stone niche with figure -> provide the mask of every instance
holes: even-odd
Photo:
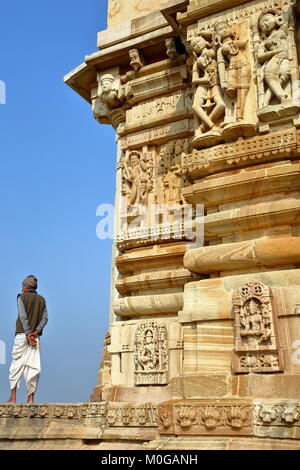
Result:
[[[136,449],[297,449],[300,442],[300,173],[299,5],[292,0],[171,0],[165,1],[109,0],[109,29],[98,33],[97,51],[85,57],[84,63],[66,76],[65,82],[90,103],[93,115],[100,124],[112,125],[116,133],[116,237],[113,250],[110,323],[96,385],[89,404],[63,405],[33,410],[38,439],[46,435],[41,414],[46,413],[51,429],[65,430],[58,439],[69,439],[77,424],[77,440],[89,441],[100,449],[103,445],[126,449],[133,442]],[[29,411],[0,407],[0,425],[11,426],[13,413],[24,418]],[[94,146],[100,158],[114,158],[102,153],[97,141]],[[21,429],[10,436],[23,436]]]

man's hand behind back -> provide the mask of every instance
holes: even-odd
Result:
[[[36,332],[32,332],[27,335],[26,336],[28,343],[32,346],[36,346],[37,344],[37,339],[36,341],[37,336]]]

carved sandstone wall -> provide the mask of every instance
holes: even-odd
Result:
[[[135,20],[137,6],[132,2],[131,21],[115,29],[99,33],[98,42],[101,51],[87,57],[84,66],[67,76],[67,83],[81,93],[86,92],[96,120],[115,126],[119,148],[117,175],[119,223],[115,249],[114,315],[105,354],[109,359],[101,368],[92,400],[122,403],[148,401],[158,404],[157,433],[152,448],[167,436],[175,439],[170,448],[183,445],[184,436],[194,436],[189,446],[201,446],[196,436],[223,436],[230,447],[228,435],[238,448],[242,436],[254,436],[290,437],[287,426],[298,440],[300,367],[296,349],[300,335],[299,305],[300,300],[299,171],[300,129],[299,70],[297,44],[297,5],[291,0],[217,1],[208,2],[204,0],[178,1],[173,0]],[[186,226],[199,230],[203,221],[203,243],[191,243],[193,231],[186,232]],[[171,210],[188,205],[190,209],[181,220]],[[199,204],[204,206],[203,219],[197,210]],[[109,16],[117,14],[110,4]],[[283,400],[292,400],[286,409]],[[127,428],[132,423],[129,413]]]
[[[144,448],[236,448],[298,448],[300,437],[300,360],[298,352],[300,337],[300,207],[299,199],[300,141],[299,34],[299,10],[294,0],[189,0],[171,0],[157,5],[151,2],[126,2],[127,17],[122,12],[125,2],[110,1],[110,26],[123,23],[98,34],[99,51],[85,58],[85,62],[66,77],[66,83],[90,103],[94,117],[100,123],[114,126],[118,142],[116,207],[118,224],[115,244],[111,325],[92,398],[99,427],[98,440],[133,440],[145,442]]]

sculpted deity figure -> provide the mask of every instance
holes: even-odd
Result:
[[[138,49],[134,48],[136,49],[133,49],[129,50],[130,64],[131,67],[136,71],[140,70],[145,64],[145,62],[143,58]]]
[[[200,143],[204,147],[218,142],[218,138],[222,135],[218,123],[224,114],[225,107],[218,81],[217,63],[216,58],[216,53],[211,43],[202,35],[192,39],[191,45],[194,57],[194,62],[192,75],[192,79],[195,90],[193,104],[193,110],[195,114],[195,142]]]
[[[260,16],[259,21],[259,26],[261,33],[262,42],[261,47],[258,48],[258,60],[264,64],[264,78],[268,88],[265,95],[265,106],[269,105],[272,97],[275,96],[282,104],[288,99],[288,95],[284,89],[290,78],[291,71],[288,56],[287,32],[283,24],[283,16],[269,12]]]
[[[122,162],[123,174],[123,179],[127,189],[125,191],[129,197],[129,201],[128,202],[130,206],[134,205],[143,204],[146,202],[147,194],[152,188],[152,185],[149,173],[149,166],[147,162],[147,154],[136,151],[132,151]]]
[[[276,119],[294,114],[299,110],[299,103],[292,103],[292,71],[290,57],[292,46],[289,40],[289,28],[290,12],[283,13],[280,9],[264,11],[258,18],[253,19],[252,26],[255,35],[254,38],[256,57],[261,73],[260,77],[262,96],[259,105],[259,109],[258,113],[260,120],[265,121]]]
[[[217,53],[217,58],[219,78],[222,91],[223,91],[226,108],[225,119],[221,126],[224,128],[223,134],[226,139],[227,133],[230,138],[230,128],[235,127],[233,134],[249,136],[255,134],[255,125],[245,122],[245,107],[251,83],[251,69],[250,60],[247,51],[247,41],[240,40],[227,22],[221,21],[215,25],[215,43],[218,48]],[[224,132],[227,128],[229,132]]]
[[[101,88],[100,99],[110,108],[118,107],[120,105],[119,92],[119,87],[117,87],[115,82],[115,78],[112,74],[107,74],[102,76],[100,82]]]
[[[138,360],[143,370],[148,371],[154,370],[158,364],[158,355],[155,344],[152,331],[148,329],[145,333],[144,343],[140,349],[138,356]]]
[[[99,122],[104,123],[109,123],[109,115],[111,111],[122,106],[123,100],[123,90],[120,84],[118,79],[111,74],[103,74],[98,81],[98,95],[97,99],[94,99],[92,103],[92,109],[95,117]]]

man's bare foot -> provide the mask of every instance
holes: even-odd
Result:
[[[9,399],[6,403],[16,403],[17,390],[17,386],[15,386],[12,390],[11,388],[11,393]]]
[[[34,393],[32,393],[32,394],[28,396],[28,398],[27,403],[34,403]]]

